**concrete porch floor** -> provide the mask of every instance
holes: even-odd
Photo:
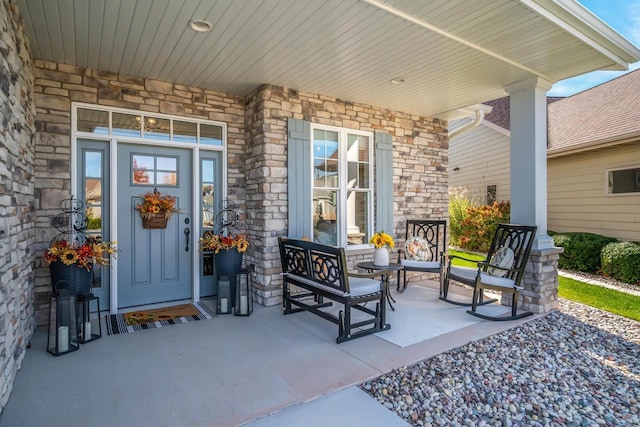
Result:
[[[335,341],[337,326],[307,312],[283,316],[281,307],[256,307],[250,317],[220,315],[213,319],[107,337],[104,327],[102,339],[81,346],[79,351],[57,358],[46,352],[46,328],[38,328],[16,378],[11,396],[0,418],[0,426],[236,426],[259,419],[256,425],[290,425],[288,419],[296,419],[295,424],[322,425],[344,418],[344,402],[354,402],[351,410],[361,414],[366,405],[375,404],[400,421],[397,417],[367,396],[368,402],[351,387],[399,367],[412,364],[440,353],[515,326],[524,321],[496,322],[483,321],[402,348],[374,335],[337,345]],[[397,310],[403,310],[403,295],[393,292]],[[437,287],[436,282],[422,282],[411,286]],[[403,328],[402,323],[390,321],[392,328]],[[287,419],[291,411],[299,412]],[[460,316],[469,316],[462,309]],[[368,426],[373,424],[359,417]]]

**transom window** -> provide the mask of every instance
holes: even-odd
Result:
[[[609,170],[606,172],[607,176],[607,195],[635,194],[640,193],[640,167],[634,167],[625,169]]]
[[[312,202],[313,226],[313,240],[324,244],[343,247],[367,244],[372,233],[373,215],[372,203],[373,199],[372,181],[373,135],[367,132],[316,125],[311,126],[311,141],[313,164],[313,178],[312,182],[313,192]]]
[[[150,113],[95,110],[91,108],[78,107],[76,124],[78,133],[86,133],[124,137],[139,138],[186,143],[195,143],[213,146],[223,146],[224,130],[221,125],[200,122],[192,119],[181,120]]]

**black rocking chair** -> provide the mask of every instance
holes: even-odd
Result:
[[[398,250],[398,263],[402,264],[403,268],[402,273],[403,279],[401,288],[399,279],[396,287],[399,292],[405,292],[408,282],[406,276],[407,272],[438,273],[440,277],[440,288],[442,288],[442,271],[444,255],[446,251],[446,220],[407,220],[406,224],[405,245],[404,249]]]
[[[478,268],[473,268],[452,266],[451,261],[456,258],[465,259],[465,258],[450,255],[444,279],[442,281],[441,300],[454,304],[470,306],[469,314],[488,320],[513,320],[533,314],[527,311],[517,315],[517,298],[526,265],[536,232],[537,227],[508,224],[499,224],[497,228],[491,245],[486,260],[478,262]],[[483,289],[490,289],[505,292],[512,294],[512,312],[510,316],[491,316],[483,314],[477,312],[477,307],[497,300],[484,300]],[[452,300],[448,297],[450,279],[472,287],[474,291],[471,303],[465,303]]]

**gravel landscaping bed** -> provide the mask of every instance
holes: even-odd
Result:
[[[506,331],[441,354],[412,366],[402,367],[359,386],[412,425],[507,426],[539,426],[558,425],[569,426],[640,425],[640,323],[584,305],[560,299],[559,310]]]

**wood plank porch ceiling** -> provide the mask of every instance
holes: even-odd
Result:
[[[536,75],[553,82],[600,68],[623,69],[626,63],[640,60],[640,51],[609,29],[603,33],[605,25],[572,0],[497,0],[487,1],[453,0],[416,1],[410,0],[180,0],[17,0],[35,58],[131,76],[154,79],[244,95],[263,82],[425,116],[430,116],[504,96],[503,87]],[[206,19],[214,25],[211,33],[196,33],[188,27],[192,19]],[[407,79],[405,84],[391,84],[390,79],[400,76]]]

